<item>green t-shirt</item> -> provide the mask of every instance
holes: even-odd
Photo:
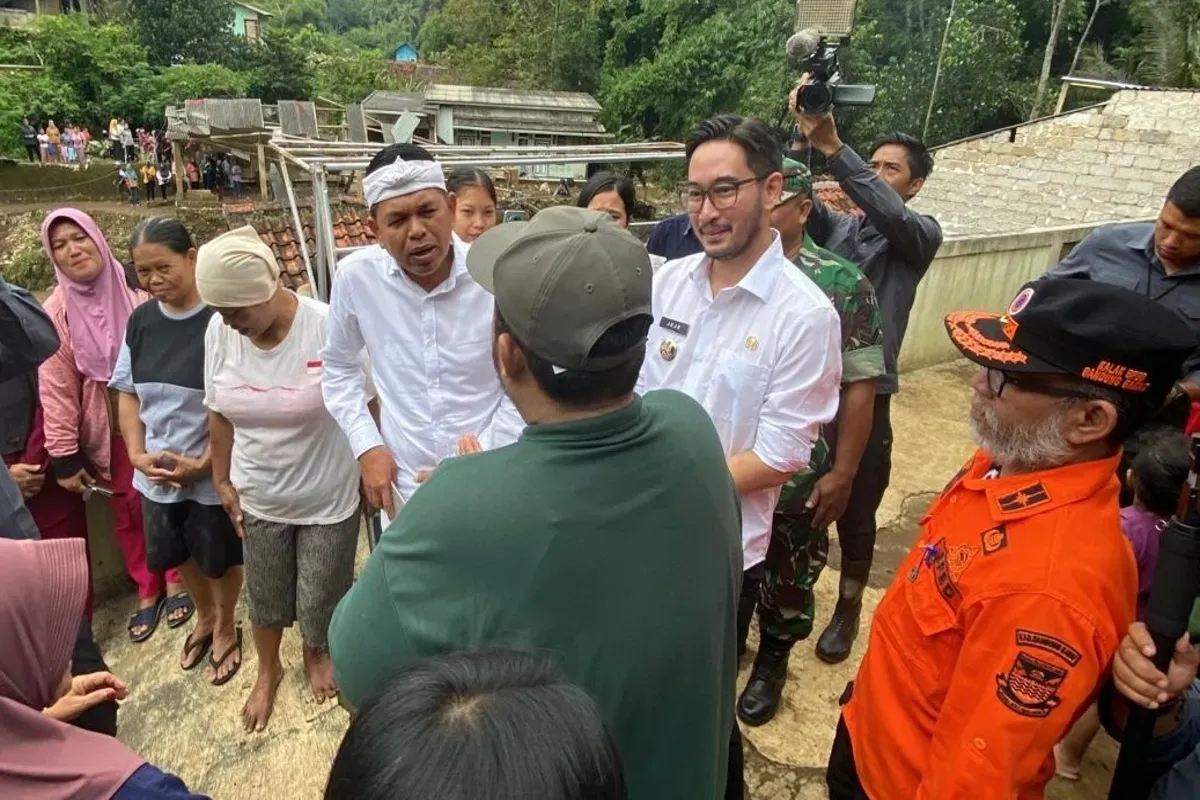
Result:
[[[357,705],[399,667],[421,657],[488,646],[535,648],[551,652],[568,677],[597,699],[617,745],[633,800],[704,800],[723,797],[736,680],[735,612],[742,571],[740,516],[736,494],[715,429],[701,406],[680,392],[656,390],[613,413],[589,420],[529,426],[514,445],[444,462],[397,515],[351,591],[340,602],[330,626],[329,643],[339,687],[350,704]]]

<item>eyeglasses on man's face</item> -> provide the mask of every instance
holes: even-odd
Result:
[[[680,190],[680,201],[684,208],[691,212],[697,212],[702,209],[705,199],[717,210],[727,210],[736,204],[741,187],[747,184],[760,182],[766,178],[756,176],[740,180],[724,179],[716,181],[707,190],[693,183],[684,184]]]
[[[998,369],[989,367],[985,369],[989,394],[995,398],[1000,398],[1005,387],[1009,385],[1015,386],[1022,391],[1065,399],[1094,399],[1093,395],[1082,390],[1056,385],[1041,379],[1032,378],[1021,375],[1017,375]]]

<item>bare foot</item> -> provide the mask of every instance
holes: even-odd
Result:
[[[282,665],[278,665],[273,668],[260,668],[253,688],[243,708],[244,727],[247,732],[261,732],[265,730],[272,714],[277,691],[283,677]]]
[[[235,626],[225,629],[219,628],[215,629],[210,655],[210,663],[206,670],[206,679],[215,685],[222,685],[230,679],[240,668],[242,661],[242,646],[241,629]]]
[[[193,631],[186,639],[180,661],[180,667],[184,670],[190,670],[195,668],[211,647],[211,641],[203,647],[199,644],[212,635],[215,625],[215,620],[206,618],[198,613]]]
[[[319,648],[314,648],[304,645],[303,650],[304,662],[312,693],[319,704],[337,697],[338,690],[336,684],[331,660],[327,650]]]

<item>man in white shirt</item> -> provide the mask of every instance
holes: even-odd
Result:
[[[491,350],[492,297],[468,275],[465,262],[467,246],[452,233],[456,198],[447,192],[441,168],[422,147],[398,143],[380,150],[367,169],[363,190],[372,215],[368,223],[381,244],[353,253],[339,263],[333,281],[327,345],[323,352],[323,393],[327,407],[347,436],[361,469],[367,501],[391,518],[416,489],[422,476],[456,453],[459,439],[477,434],[484,447],[506,444],[518,437],[524,424],[505,396],[493,365]],[[381,406],[381,426],[371,417],[359,354],[366,347]]]
[[[654,317],[642,378],[645,390],[673,388],[690,395],[705,407],[717,428],[741,500],[744,571],[738,614],[739,653],[744,647],[771,532],[771,519],[783,482],[806,465],[821,426],[836,416],[841,375],[840,322],[827,296],[786,258],[779,234],[770,227],[770,213],[782,191],[782,153],[769,128],[760,121],[723,114],[701,123],[687,139],[688,179],[680,194],[705,252],[668,262],[654,276]]]

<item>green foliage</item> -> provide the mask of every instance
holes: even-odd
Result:
[[[188,61],[201,64],[214,60],[214,54],[227,54],[235,37],[232,28],[235,17],[232,0],[137,0],[132,3],[131,12],[142,44],[147,48],[151,65],[169,65]]]
[[[54,286],[56,280],[53,267],[39,241],[34,240],[11,255],[3,269],[4,280],[33,292],[44,291]]]
[[[314,82],[312,67],[307,55],[298,45],[296,35],[285,30],[268,28],[260,44],[253,47],[251,77],[248,91],[249,96],[260,98],[265,103],[276,103],[280,100],[308,99],[311,95]]]

